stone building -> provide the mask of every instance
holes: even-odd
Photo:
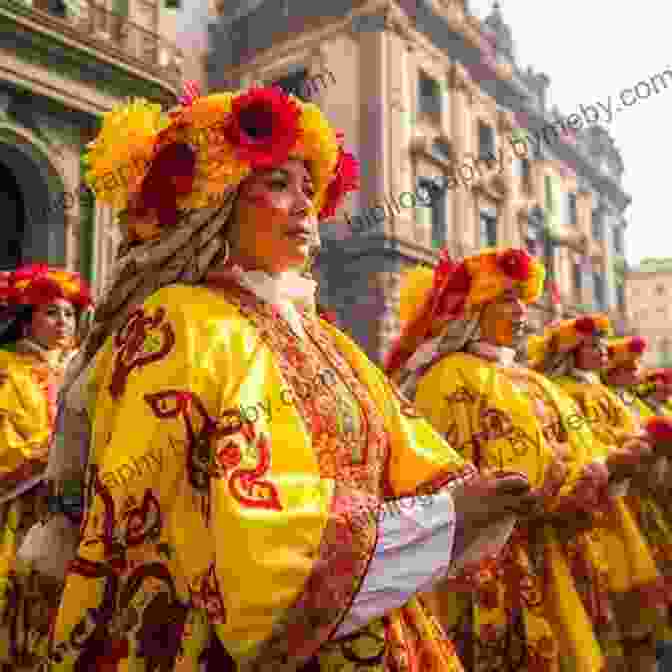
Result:
[[[109,208],[96,204],[82,182],[81,158],[86,144],[96,135],[103,114],[128,97],[144,97],[166,105],[175,105],[180,85],[180,55],[174,44],[175,12],[164,8],[162,0],[0,0],[0,211],[3,217],[0,233],[0,270],[33,261],[46,262],[81,271],[99,292],[114,255],[117,240]]]
[[[626,277],[626,295],[630,324],[636,327],[636,333],[646,338],[648,342],[648,347],[643,360],[645,365],[672,367],[672,329],[671,325],[672,315],[672,258],[650,258],[642,260],[639,265],[629,270]]]
[[[624,294],[617,268],[623,256],[623,213],[630,200],[621,187],[622,161],[606,130],[592,124],[581,129],[575,120],[561,120],[559,111],[547,105],[549,77],[518,66],[511,32],[497,4],[483,23],[470,13],[467,0],[373,0],[316,2],[312,0],[225,0],[219,4],[220,18],[212,28],[208,66],[209,90],[244,87],[253,83],[275,83],[319,104],[333,123],[342,130],[362,166],[362,189],[323,230],[323,246],[317,267],[321,280],[322,300],[336,310],[342,324],[377,361],[398,332],[396,313],[399,275],[410,264],[437,262],[437,249],[446,246],[457,256],[492,244],[526,246],[544,256],[553,279],[537,310],[537,321],[594,308],[611,311],[619,331],[624,328]]]

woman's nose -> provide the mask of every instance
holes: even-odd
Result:
[[[518,317],[522,317],[525,313],[525,305],[519,299],[512,304],[512,310],[513,316]]]
[[[313,202],[311,198],[307,195],[303,189],[299,187],[295,191],[294,197],[295,199],[295,210],[309,210],[312,208]]]

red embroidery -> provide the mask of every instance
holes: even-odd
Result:
[[[158,308],[153,317],[147,316],[144,309],[140,308],[132,313],[123,327],[116,333],[114,345],[118,350],[115,361],[112,379],[109,389],[111,395],[116,399],[123,395],[128,377],[133,369],[141,367],[164,358],[172,349],[176,341],[174,330],[169,322],[164,322],[165,312],[164,308]],[[149,330],[158,330],[162,338],[156,334],[150,335]]]
[[[244,506],[270,509],[275,510],[283,510],[275,484],[259,478],[267,473],[270,467],[270,451],[269,440],[265,435],[257,436],[254,426],[250,423],[244,423],[240,435],[247,445],[252,447],[257,455],[258,463],[252,468],[239,468],[243,455],[241,448],[236,441],[230,438],[224,443],[219,445],[216,450],[216,461],[220,471],[217,475],[228,474],[228,485],[231,495]]]
[[[185,424],[188,449],[187,465],[191,485],[202,493],[206,501],[204,515],[209,518],[209,494],[208,481],[211,476],[219,476],[237,466],[242,458],[242,452],[238,446],[239,455],[236,454],[234,436],[238,435],[256,447],[259,457],[258,465],[250,469],[235,469],[228,478],[228,486],[233,497],[244,506],[277,510],[282,510],[278,491],[274,483],[259,478],[267,473],[270,467],[270,450],[268,439],[263,436],[257,437],[252,424],[241,421],[235,410],[226,411],[221,420],[211,417],[201,400],[194,393],[178,390],[168,390],[158,393],[145,395],[145,399],[159,419],[181,417]],[[193,422],[199,415],[203,427],[197,433]],[[215,443],[227,438],[226,443],[219,449]],[[228,459],[219,461],[223,450]],[[215,459],[210,459],[214,451]]]

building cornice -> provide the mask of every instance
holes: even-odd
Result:
[[[173,105],[178,97],[177,83],[164,80],[147,71],[147,65],[140,62],[133,63],[130,56],[106,44],[101,40],[89,37],[69,26],[67,22],[26,6],[17,0],[0,0],[0,32],[3,36],[1,50],[14,54],[21,59],[67,76],[71,79],[85,83],[95,90],[103,90],[119,101],[129,96],[140,96]]]
[[[353,236],[344,240],[331,239],[327,238],[323,239],[323,250],[320,255],[328,256],[339,255],[346,256],[349,260],[364,256],[392,256],[396,258],[402,257],[411,263],[419,263],[436,264],[439,260],[439,252],[417,243],[411,239],[382,233],[376,233],[365,236]]]

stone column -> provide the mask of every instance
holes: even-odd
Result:
[[[453,212],[451,238],[453,244],[465,243],[469,246],[473,245],[476,238],[475,223],[473,215],[473,197],[460,181],[459,176],[459,170],[470,148],[468,136],[470,132],[468,107],[471,103],[471,90],[472,84],[464,68],[460,64],[454,63],[452,72],[451,126],[451,138],[454,149],[453,161],[458,183],[453,192]]]
[[[603,239],[601,242],[601,247],[603,255],[603,264],[604,296],[606,309],[610,311],[615,310],[616,306],[616,297],[615,276],[614,269],[615,259],[613,251],[613,222],[617,221],[616,214],[610,207],[605,214],[603,221]]]
[[[379,206],[388,211],[384,206],[384,199],[391,184],[389,164],[387,136],[390,126],[390,103],[388,91],[389,70],[389,36],[387,32],[367,32],[363,31],[359,34],[361,64],[360,91],[361,108],[360,113],[361,133],[360,131],[361,195],[362,211],[366,212]],[[385,216],[384,225],[389,233],[390,221]],[[381,215],[376,213],[375,217],[379,219]]]
[[[398,202],[401,194],[405,192],[415,194],[415,187],[410,148],[412,134],[411,115],[402,111],[413,109],[413,102],[409,87],[409,49],[404,39],[395,31],[391,31],[386,34],[388,38],[389,88],[389,105],[387,109],[389,116],[389,166],[390,170],[389,179],[390,186],[388,203],[393,199]],[[391,203],[386,210],[392,214],[386,221],[393,222],[391,226],[386,227],[388,231],[404,237],[413,237],[414,221],[421,210],[428,210],[424,208],[399,208]],[[406,195],[405,202],[411,200]]]
[[[498,114],[497,153],[498,164],[496,168],[497,172],[501,171],[501,180],[505,189],[505,197],[500,207],[500,219],[501,243],[516,247],[520,245],[520,235],[516,223],[516,203],[514,187],[513,160],[513,155],[509,140],[513,129],[513,116],[501,110]]]
[[[577,228],[585,237],[589,242],[592,238],[591,226],[592,204],[592,193],[588,191],[579,191],[577,194]],[[592,280],[583,274],[580,301],[587,306],[592,300]],[[585,250],[587,254],[590,249],[588,245]]]

